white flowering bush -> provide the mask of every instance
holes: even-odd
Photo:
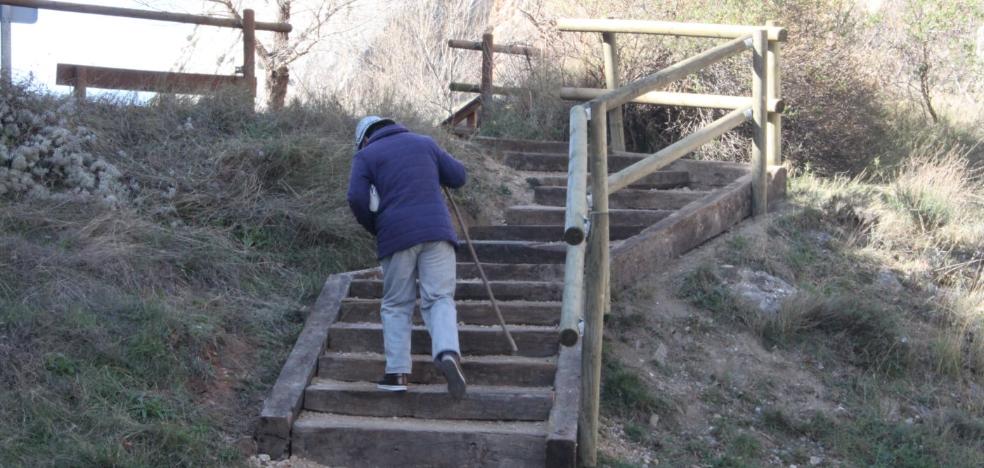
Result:
[[[121,172],[112,164],[85,150],[97,136],[85,127],[72,124],[70,116],[75,112],[72,100],[65,100],[61,104],[29,91],[14,87],[0,93],[0,177],[0,197],[72,198],[85,199],[93,198],[115,204],[122,194]]]

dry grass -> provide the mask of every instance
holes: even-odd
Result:
[[[344,200],[352,152],[351,133],[357,118],[330,97],[292,104],[279,113],[246,113],[236,95],[220,95],[196,101],[161,97],[145,105],[116,99],[92,101],[69,117],[72,122],[90,128],[97,137],[85,148],[120,167],[125,192],[116,206],[93,201],[4,197],[0,203],[0,404],[0,466],[228,466],[238,464],[249,444],[252,422],[325,279],[330,273],[375,265],[373,240],[353,220]],[[479,153],[451,147],[473,173],[463,203],[475,218],[487,218],[510,197]],[[402,107],[374,109],[424,132],[439,132]],[[39,101],[56,110],[62,99],[43,95]]]

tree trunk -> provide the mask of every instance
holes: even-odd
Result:
[[[266,64],[266,79],[267,105],[270,110],[279,110],[284,107],[289,81],[289,70],[287,65],[283,62],[283,58],[288,55],[290,49],[288,33],[282,32],[275,32],[273,46]],[[278,0],[278,22],[289,23],[291,15],[291,0]]]
[[[282,66],[273,70],[268,70],[266,82],[267,103],[270,110],[279,110],[284,107],[289,81],[289,70],[287,66]]]

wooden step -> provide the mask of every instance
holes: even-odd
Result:
[[[394,417],[405,417],[454,420],[542,421],[547,419],[553,399],[553,391],[548,387],[528,387],[469,385],[465,397],[457,402],[448,393],[446,384],[427,384],[409,385],[406,392],[398,393],[380,391],[373,382],[347,382],[317,378],[306,388],[303,407],[307,410],[359,416]]]
[[[548,141],[517,139],[484,137],[482,136],[477,136],[470,139],[469,142],[491,150],[502,151],[537,152],[547,153],[566,154],[569,148],[569,142],[565,141]]]
[[[292,455],[331,466],[366,467],[434,467],[441,468],[474,467],[541,467],[545,466],[547,426],[546,422],[461,421],[408,418],[347,416],[304,411],[293,425],[291,450]]]
[[[564,263],[566,251],[564,246],[559,243],[555,245],[532,242],[508,240],[473,240],[472,244],[480,261],[488,263],[542,263],[549,264]],[[461,246],[457,251],[457,260],[462,263],[472,261],[471,253],[463,242]]]
[[[517,170],[545,172],[568,172],[569,158],[567,154],[524,152],[505,152],[505,164]],[[609,173],[616,172],[640,161],[643,157],[626,155],[608,154],[608,165]],[[588,170],[590,171],[590,164]]]
[[[506,210],[506,223],[510,225],[533,225],[552,224],[563,225],[565,213],[565,207],[535,205],[512,206]],[[610,222],[613,227],[621,225],[646,226],[653,224],[673,213],[673,210],[644,210],[622,209],[610,209]]]
[[[556,263],[498,263],[482,261],[482,267],[487,277],[491,280],[562,280],[564,264]],[[481,278],[474,262],[470,257],[466,260],[456,262],[456,278],[465,280]],[[360,278],[383,279],[383,274],[381,268],[360,274]]]
[[[636,189],[667,189],[687,187],[690,182],[690,174],[686,171],[658,171],[629,186],[629,188]],[[553,174],[536,175],[526,179],[534,186],[551,186],[566,187],[568,184],[568,177],[566,173],[553,175]],[[591,177],[589,173],[588,178],[588,187],[590,187]]]
[[[478,240],[490,239],[505,240],[518,240],[548,242],[558,242],[562,241],[563,225],[557,224],[555,225],[506,225],[484,226],[473,226],[469,228],[469,233],[473,239]],[[641,232],[647,226],[632,226],[618,225],[610,227],[610,239],[615,240],[625,239]],[[560,269],[557,278],[562,277],[562,265],[557,265]]]
[[[555,281],[490,281],[491,288],[498,301],[511,301],[515,300],[536,301],[560,301],[562,296],[563,283]],[[383,297],[383,280],[375,279],[357,279],[352,281],[349,287],[349,297],[374,299]],[[459,280],[456,285],[455,298],[462,300],[488,300],[488,295],[484,283],[480,280]]]
[[[505,301],[498,304],[500,310],[506,323],[549,326],[556,325],[559,321],[561,303],[545,301]],[[339,313],[338,321],[351,323],[368,322],[376,323],[380,321],[380,299],[368,299],[348,298],[343,300]],[[459,322],[474,325],[497,325],[498,321],[489,301],[472,301],[456,300],[456,306]],[[422,323],[418,309],[414,311],[414,323]]]
[[[552,357],[537,358],[517,356],[465,356],[460,362],[469,385],[502,385],[548,387],[553,384],[556,368],[556,358]],[[375,353],[346,353],[328,352],[320,358],[317,373],[319,377],[342,381],[376,381],[385,373],[385,355]],[[435,384],[446,383],[443,374],[434,366],[430,354],[412,355],[412,372],[408,380],[413,384]]]
[[[690,203],[706,196],[710,192],[685,190],[642,190],[624,189],[610,195],[609,202],[611,208],[620,209],[676,210]],[[566,197],[567,191],[566,187],[536,187],[534,201],[542,205],[564,207],[566,203]]]
[[[545,281],[562,280],[564,264],[553,263],[549,264],[531,263],[489,263],[482,261],[482,267],[489,280],[522,280]],[[456,267],[458,279],[479,279],[480,275],[473,261],[458,263]]]
[[[330,350],[340,352],[370,352],[379,353],[383,352],[383,345],[381,325],[377,323],[339,323],[332,324],[329,334]],[[480,355],[507,355],[511,353],[507,342],[499,327],[468,325],[459,325],[459,340],[463,356]],[[509,329],[519,349],[517,356],[544,357],[556,355],[559,346],[556,327],[551,327],[524,325],[510,325]],[[411,338],[411,354],[431,354],[430,338],[424,326],[413,326]]]

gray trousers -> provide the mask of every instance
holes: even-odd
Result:
[[[381,259],[384,283],[381,312],[386,360],[385,373],[411,373],[411,336],[412,316],[416,301],[418,280],[420,295],[420,310],[431,338],[431,352],[434,359],[443,351],[451,351],[460,354],[454,293],[456,284],[456,255],[452,245],[444,240],[419,244]]]

